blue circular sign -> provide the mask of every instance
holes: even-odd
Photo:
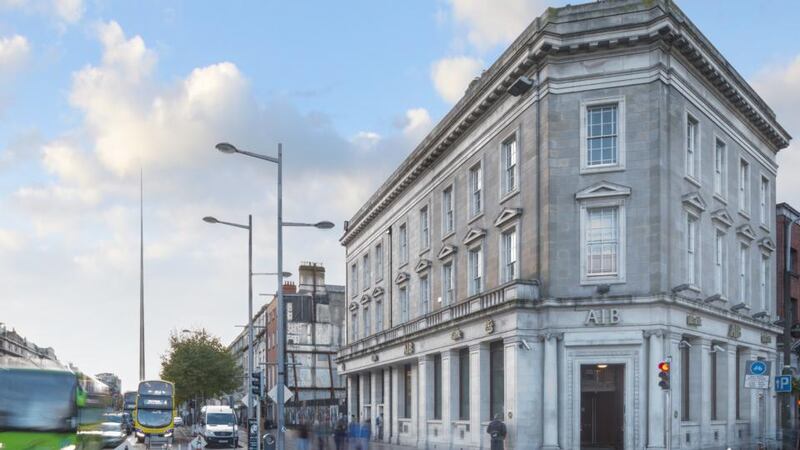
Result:
[[[767,367],[765,363],[761,361],[754,361],[751,365],[751,373],[755,375],[762,375],[767,372]]]

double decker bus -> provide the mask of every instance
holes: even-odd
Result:
[[[134,411],[135,411],[137,394],[135,391],[128,391],[123,394],[123,411],[124,415],[123,417],[127,428],[127,433],[129,434],[133,431]]]
[[[176,412],[174,398],[174,385],[170,382],[159,380],[140,381],[137,393],[136,406],[134,412],[134,423],[137,441],[141,443],[146,441],[159,440],[166,440],[171,441],[174,427],[174,419]]]
[[[64,367],[44,360],[37,364],[21,358],[2,356],[0,360],[0,449],[75,449],[78,444],[77,433],[79,422],[79,407],[83,406],[86,396],[79,384],[76,374]]]

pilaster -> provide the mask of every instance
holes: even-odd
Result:
[[[480,343],[469,346],[470,356],[470,429],[473,445],[480,447],[483,436],[482,423],[489,421],[489,373],[490,369],[489,358],[489,348],[488,343]]]
[[[558,352],[558,340],[562,338],[564,334],[558,333],[548,333],[544,338],[544,346],[543,365],[546,369],[544,374],[543,383],[543,406],[542,410],[543,422],[543,450],[559,450],[558,397],[558,381],[559,377]]]
[[[647,380],[648,392],[647,421],[648,425],[647,446],[648,449],[666,449],[665,436],[665,426],[664,407],[665,393],[658,384],[659,374],[658,364],[664,359],[663,336],[662,330],[648,330],[643,334],[648,341],[648,352],[649,358],[648,369],[644,372],[648,374]]]
[[[442,362],[442,420],[443,440],[450,443],[452,439],[452,421],[458,417],[458,375],[459,371],[457,351],[448,350],[441,354]]]

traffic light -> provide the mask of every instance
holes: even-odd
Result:
[[[658,385],[664,390],[670,390],[670,365],[669,361],[661,361],[658,365],[659,373],[658,375],[660,380]]]
[[[255,396],[262,396],[262,381],[261,372],[251,372],[251,393]]]

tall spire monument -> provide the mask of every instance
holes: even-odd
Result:
[[[139,375],[140,381],[145,379],[145,348],[144,325],[144,285],[143,262],[143,175],[141,167],[140,169],[140,304],[139,325],[140,331],[139,354]]]

